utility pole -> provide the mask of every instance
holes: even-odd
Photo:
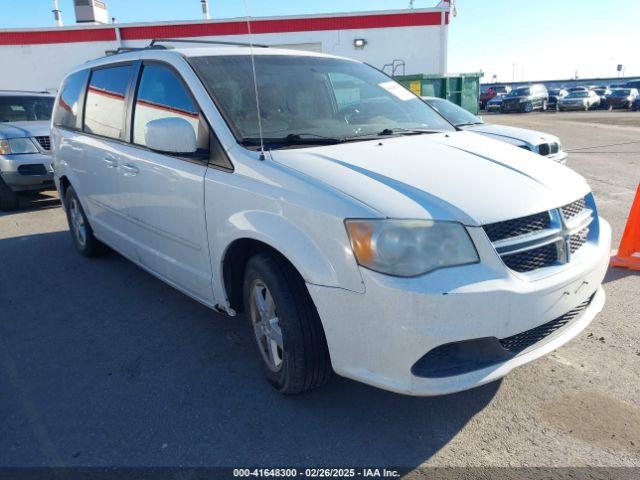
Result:
[[[52,13],[53,11],[55,24],[58,28],[63,26],[63,24],[61,16],[61,12],[58,7],[58,0],[53,0],[53,8]]]
[[[202,17],[205,21],[206,20],[210,19],[208,3],[208,0],[199,0],[201,1],[202,11]]]

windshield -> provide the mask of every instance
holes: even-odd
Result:
[[[523,88],[519,88],[512,90],[509,94],[509,96],[526,96],[530,95],[530,88],[528,87],[521,87]]]
[[[595,89],[594,91],[596,94],[601,96],[606,94],[606,89]]]
[[[437,111],[451,123],[456,126],[480,124],[484,123],[479,118],[461,107],[447,100],[441,99],[430,99],[426,102]]]
[[[553,89],[548,91],[549,95],[558,95],[560,94],[560,90],[558,89]]]
[[[307,138],[341,140],[413,130],[440,131],[453,131],[453,127],[418,97],[374,68],[352,61],[322,57],[282,55],[258,55],[254,57],[260,103],[260,115],[265,143],[275,143],[279,140]],[[222,56],[191,57],[189,61],[206,85],[238,141],[245,145],[252,145],[260,138],[251,60],[249,55]]]
[[[54,101],[54,97],[24,96],[0,96],[0,122],[8,122],[50,120]]]
[[[571,99],[572,98],[584,98],[588,97],[588,92],[586,91],[576,91],[571,93],[565,98]]]
[[[627,89],[624,89],[620,90],[616,90],[612,91],[612,96],[623,97],[629,96],[631,92]]]

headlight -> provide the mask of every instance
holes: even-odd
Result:
[[[14,138],[6,140],[0,140],[0,154],[25,154],[38,153],[38,150],[32,141],[28,138]]]
[[[460,223],[422,220],[346,220],[346,225],[352,248],[358,262],[362,266],[378,272],[401,277],[410,277],[424,274],[440,268],[477,263],[479,258],[475,248],[465,228]]]

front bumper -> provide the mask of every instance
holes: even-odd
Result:
[[[586,109],[584,103],[561,103],[563,102],[559,103],[559,109],[568,111],[569,110],[582,110]]]
[[[0,155],[0,174],[5,184],[14,191],[39,190],[54,189],[52,161],[52,156],[38,153],[32,154]]]
[[[481,262],[474,265],[439,270],[418,278],[396,278],[361,269],[367,292],[362,294],[340,289],[307,284],[323,323],[334,370],[340,375],[395,392],[414,395],[440,395],[469,389],[501,378],[514,368],[533,360],[566,343],[584,329],[603,307],[604,295],[601,284],[608,266],[611,230],[607,222],[600,218],[599,238],[581,255],[582,261],[566,265],[553,274],[531,280],[507,269],[487,241],[481,228],[468,228],[478,247]],[[505,339],[547,323],[564,315],[593,296],[592,302],[581,314],[566,325],[508,360],[462,374],[432,378],[414,375],[412,368],[427,352],[446,344],[490,337]]]

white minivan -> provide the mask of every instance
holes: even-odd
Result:
[[[575,337],[604,306],[602,283],[610,253],[610,227],[599,215],[589,186],[576,172],[531,152],[454,127],[418,97],[376,69],[356,61],[317,53],[239,46],[164,49],[157,46],[94,60],[70,73],[61,85],[52,120],[55,181],[65,207],[75,248],[91,257],[109,246],[144,269],[212,309],[233,316],[243,313],[250,320],[266,377],[281,393],[296,394],[324,384],[333,373],[407,395],[436,395],[468,389],[498,379],[516,367],[544,355]]]

